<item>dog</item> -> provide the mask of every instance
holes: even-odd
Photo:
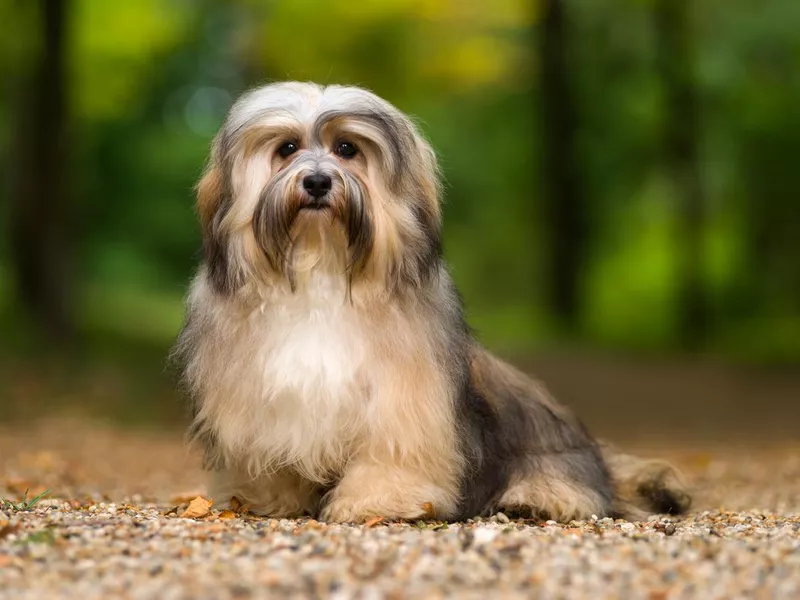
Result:
[[[246,92],[233,106],[213,143],[207,168],[197,187],[197,208],[202,228],[204,258],[188,293],[186,322],[174,349],[191,402],[193,419],[188,436],[203,446],[206,466],[212,473],[211,495],[221,505],[235,497],[254,513],[276,517],[314,516],[331,522],[362,522],[372,518],[461,520],[498,511],[563,521],[609,516],[632,518],[654,513],[686,511],[691,499],[671,466],[630,457],[600,446],[571,412],[554,400],[542,385],[492,355],[477,342],[465,321],[463,305],[443,259],[440,173],[435,154],[412,120],[391,104],[362,88],[283,81]]]

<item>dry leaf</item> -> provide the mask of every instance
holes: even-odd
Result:
[[[248,505],[245,504],[237,497],[234,496],[230,498],[229,503],[230,508],[236,513],[240,515],[244,515],[248,513]]]
[[[13,524],[15,525],[11,525],[5,521],[0,529],[0,540],[1,540],[10,535],[16,533],[19,529],[19,525]]]
[[[422,516],[425,518],[430,519],[435,517],[435,510],[433,504],[428,502],[422,504],[422,508],[426,513]]]
[[[30,488],[31,486],[30,482],[27,481],[18,477],[10,477],[4,479],[3,483],[3,487],[7,488],[10,493],[14,494],[21,493]]]
[[[381,516],[377,516],[367,520],[364,525],[368,528],[371,528],[382,522],[385,518]]]
[[[189,503],[193,500],[198,497],[202,497],[203,493],[197,491],[193,492],[189,492],[181,493],[176,495],[171,498],[171,502],[174,504],[185,504]]]
[[[230,510],[223,510],[218,516],[219,519],[224,520],[234,519],[237,518],[237,514]]]
[[[180,515],[185,518],[202,518],[209,514],[212,502],[200,496],[193,499],[189,504],[188,508]]]

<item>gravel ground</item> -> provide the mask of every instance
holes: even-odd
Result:
[[[18,501],[27,488],[30,496],[52,487],[52,491],[29,511],[0,506],[0,598],[258,598],[323,597],[348,598],[531,597],[648,598],[800,598],[800,444],[660,451],[683,468],[697,495],[696,510],[685,518],[654,517],[642,524],[604,519],[565,524],[509,519],[503,515],[461,524],[373,522],[363,526],[326,525],[312,520],[272,520],[204,507],[202,500],[192,503],[196,518],[182,517],[192,499],[204,496],[203,477],[194,456],[185,449],[179,434],[130,433],[80,422],[58,421],[31,428],[0,429],[0,496]]]

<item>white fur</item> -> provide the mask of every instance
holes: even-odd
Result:
[[[391,142],[371,123],[344,122],[336,133],[364,137],[364,157],[348,167],[330,149],[336,138],[318,140],[311,134],[317,117],[328,110],[373,111],[378,107],[402,119],[391,106],[364,90],[290,83],[263,88],[244,96],[233,109],[216,149],[230,153],[213,156],[207,187],[210,200],[199,197],[200,214],[210,214],[219,198],[220,168],[230,163],[231,201],[218,226],[225,235],[214,241],[226,244],[225,261],[236,269],[237,288],[222,290],[203,268],[196,278],[189,296],[189,321],[176,351],[185,359],[185,375],[195,402],[195,433],[202,438],[214,464],[222,469],[215,476],[215,497],[222,502],[234,495],[244,498],[255,510],[276,516],[314,510],[327,484],[337,484],[325,502],[325,516],[335,520],[359,520],[379,513],[415,518],[434,508],[442,517],[454,513],[459,499],[459,475],[464,467],[455,426],[454,389],[440,363],[447,336],[407,296],[393,295],[387,282],[404,244],[414,244],[421,230],[410,202],[394,196],[387,186],[387,171],[393,171]],[[370,202],[375,241],[369,267],[353,282],[346,225],[331,212],[302,212],[292,222],[285,273],[268,260],[270,239],[256,238],[252,224],[265,188],[275,176],[281,198],[290,200],[302,193],[302,175],[316,169],[331,173],[333,199],[362,197]],[[419,179],[429,178],[428,196],[415,194],[413,200],[430,202],[423,209],[437,212],[434,159],[423,151]],[[287,162],[276,159],[276,145],[300,132],[299,149]],[[353,177],[366,178],[363,189],[353,189]]]
[[[394,110],[386,101],[363,89],[336,85],[322,86],[306,83],[291,82],[278,85],[259,88],[243,95],[236,103],[231,112],[229,124],[232,129],[237,129],[259,117],[273,111],[280,111],[281,117],[303,124],[310,124],[320,113],[330,110],[353,110],[354,108],[379,106],[386,110]],[[276,117],[272,115],[269,120],[274,123]]]
[[[330,479],[346,461],[361,428],[368,391],[363,369],[368,352],[364,321],[346,301],[346,281],[343,275],[314,267],[295,294],[285,288],[275,289],[258,303],[221,298],[211,289],[203,276],[198,277],[191,295],[192,304],[204,311],[209,329],[199,342],[201,347],[188,368],[203,371],[203,401],[198,417],[214,424],[220,450],[230,464],[241,464],[253,476],[288,465],[292,466],[309,479],[323,483]]]

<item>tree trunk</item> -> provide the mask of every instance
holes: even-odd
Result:
[[[65,179],[66,155],[66,92],[65,88],[66,66],[66,0],[39,0],[39,13],[41,49],[33,59],[20,106],[19,128],[15,148],[18,161],[16,171],[18,182],[12,215],[11,232],[16,290],[20,301],[35,323],[51,342],[66,342],[73,332],[69,270],[72,251],[67,220],[69,195]]]
[[[579,178],[577,148],[578,118],[569,76],[572,71],[569,64],[568,23],[563,0],[542,0],[543,19],[539,31],[539,51],[541,62],[542,175],[546,221],[549,229],[548,277],[551,309],[562,329],[568,331],[576,330],[581,314],[581,289],[587,241],[587,210]]]
[[[657,60],[665,97],[664,140],[664,154],[679,200],[679,228],[676,238],[678,257],[678,291],[677,300],[679,340],[686,349],[698,349],[709,335],[710,311],[704,283],[704,238],[706,218],[705,200],[698,163],[698,106],[693,75],[693,58],[691,46],[690,0],[658,0],[655,6],[655,28],[657,40]]]

